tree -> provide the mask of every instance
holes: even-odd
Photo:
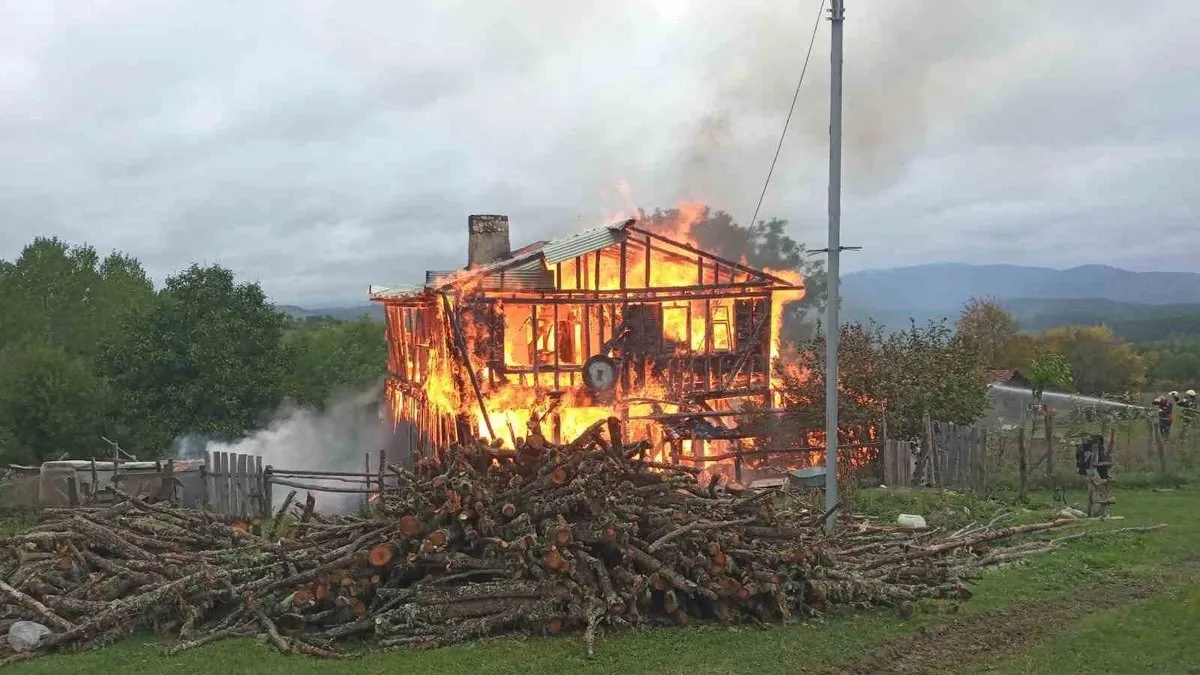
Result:
[[[959,423],[971,423],[982,415],[987,405],[987,376],[978,356],[945,322],[931,322],[925,325],[912,324],[908,330],[886,335],[878,324],[849,323],[841,326],[839,346],[839,421],[847,425],[878,422],[882,411],[886,409],[889,436],[917,440],[923,436],[923,424],[926,413],[934,419]],[[789,422],[801,427],[819,428],[824,425],[825,337],[819,333],[816,338],[797,347],[794,355],[786,355],[777,368],[782,402],[789,409]]]
[[[1018,322],[1013,315],[994,299],[973,298],[963,309],[956,323],[956,331],[979,356],[984,367],[995,369],[1010,368],[1023,369],[1032,357],[1032,338],[1020,334]]]
[[[122,444],[148,454],[162,453],[171,439],[188,432],[226,439],[237,438],[254,429],[279,405],[283,391],[285,357],[281,344],[286,319],[268,304],[258,284],[236,283],[232,272],[219,266],[203,267],[195,265],[168,280],[153,304],[130,318],[122,335],[107,346],[104,360],[105,372],[120,392],[125,424]]]
[[[1042,397],[1046,388],[1069,388],[1073,382],[1071,365],[1062,354],[1057,353],[1042,349],[1027,367],[1025,374],[1030,384],[1032,397],[1035,405],[1040,406]]]
[[[1092,395],[1113,394],[1138,390],[1145,384],[1147,364],[1145,358],[1129,343],[1117,338],[1107,326],[1067,326],[1045,330],[1038,341],[1047,348],[1062,355],[1071,365],[1072,381],[1079,392]]]
[[[947,323],[931,321],[922,326],[913,322],[908,330],[888,335],[881,351],[882,359],[887,364],[885,388],[887,400],[889,434],[897,438],[917,439],[923,436],[923,420],[926,415],[936,420],[961,424],[971,423],[981,417],[987,406],[987,373],[971,344],[953,331]]]
[[[383,326],[367,317],[354,321],[305,321],[292,328],[285,338],[286,357],[290,365],[285,376],[284,389],[288,396],[302,404],[322,406],[340,389],[366,386],[377,382],[386,374],[387,348]]]
[[[136,308],[149,302],[153,296],[152,285],[139,263],[133,258],[114,252],[102,260],[91,246],[71,246],[58,239],[37,238],[26,247],[15,263],[0,267],[0,334],[0,344],[9,344],[30,339],[60,346],[89,360],[95,357],[99,345],[119,331],[124,317]]]
[[[56,345],[33,341],[26,341],[6,347],[0,353],[0,426],[6,433],[3,458],[9,462],[36,464],[65,455],[81,458],[93,456],[104,429],[107,394],[105,383],[85,360]]]

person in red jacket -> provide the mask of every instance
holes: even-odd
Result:
[[[1169,438],[1174,415],[1174,402],[1170,396],[1158,396],[1151,403],[1158,408],[1159,428],[1160,435],[1164,439]]]

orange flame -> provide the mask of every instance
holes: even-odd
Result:
[[[754,440],[742,441],[671,437],[658,422],[638,418],[682,412],[681,404],[671,400],[666,376],[649,374],[622,389],[621,401],[602,400],[583,388],[580,369],[588,356],[584,344],[594,353],[621,318],[614,308],[598,304],[561,304],[552,306],[498,301],[487,306],[494,315],[478,316],[468,299],[477,289],[471,270],[462,270],[449,280],[456,286],[451,306],[460,323],[447,316],[441,299],[423,306],[425,329],[403,340],[408,346],[398,357],[394,350],[392,368],[416,375],[405,378],[423,392],[425,404],[440,416],[470,420],[473,433],[513,448],[532,435],[569,442],[597,422],[613,416],[628,420],[623,429],[629,439],[650,439],[649,461],[679,461],[733,477],[737,450],[754,450]],[[696,291],[697,298],[661,301],[662,340],[674,355],[716,353],[738,354],[735,299],[704,296],[704,288],[748,281],[749,272],[734,265],[699,262],[696,253],[657,239],[649,242],[635,232],[624,266],[616,246],[590,253],[584,258],[564,261],[555,272],[561,290],[675,289],[677,295]],[[795,287],[772,292],[769,356],[772,363],[780,357],[785,306],[804,298],[803,278],[796,270],[763,270]],[[684,202],[664,221],[653,223],[653,233],[697,250],[695,230],[709,212],[702,202]],[[702,417],[714,427],[735,428],[743,412],[738,401],[716,400],[707,404],[725,416]],[[413,398],[390,386],[394,419],[405,418]],[[490,335],[502,325],[504,338],[497,354],[487,353]],[[818,459],[817,454],[789,456],[785,464],[794,468]],[[461,330],[470,369],[463,369],[455,332]],[[616,188],[632,213],[633,201],[627,182]],[[820,434],[812,433],[800,441],[816,447],[824,444]],[[539,366],[573,366],[573,371],[544,372]],[[503,360],[505,372],[492,372],[491,364]],[[743,463],[750,472],[763,462],[752,460]],[[486,417],[473,390],[478,387],[483,399]],[[606,325],[609,332],[601,333],[596,324]]]

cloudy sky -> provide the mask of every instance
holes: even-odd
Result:
[[[15,0],[0,4],[0,258],[12,259],[34,235],[53,235],[135,254],[157,280],[193,262],[224,264],[262,285],[275,300],[313,305],[362,301],[367,285],[416,281],[424,270],[464,265],[468,213],[509,213],[515,245],[596,225],[629,206],[617,185],[628,183],[634,205],[649,208],[698,199],[747,221],[752,213],[799,74],[819,0],[524,0],[352,1]],[[844,244],[866,248],[845,258],[846,270],[940,261],[1045,264],[1108,263],[1132,268],[1199,271],[1200,133],[1200,2],[1087,0],[980,2],[849,0],[846,27]],[[786,145],[761,214],[789,219],[793,236],[817,248],[825,245],[829,24],[823,22]]]

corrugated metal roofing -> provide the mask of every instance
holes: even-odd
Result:
[[[400,297],[417,294],[425,291],[426,287],[422,285],[409,284],[390,287],[371,285],[368,291],[369,297],[375,299],[395,298]]]
[[[464,270],[426,271],[425,286],[371,287],[371,297],[398,297],[428,289],[437,289],[457,279],[476,279],[483,290],[555,290],[554,276],[549,270],[549,266],[619,243],[627,237],[626,227],[635,221],[627,220],[548,241],[534,243],[519,249],[510,257],[475,268],[464,274]]]
[[[556,239],[548,242],[540,249],[548,265],[556,264],[621,242],[627,237],[622,224],[604,226],[573,235]]]

